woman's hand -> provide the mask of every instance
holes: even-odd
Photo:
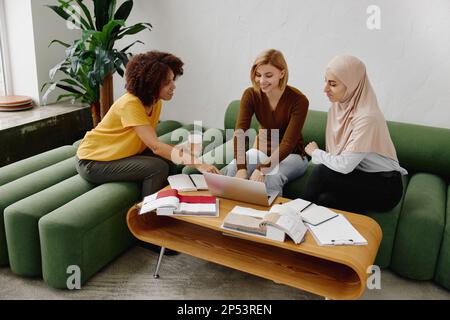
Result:
[[[256,169],[257,170],[254,170],[250,178],[250,180],[261,182],[264,182],[264,176],[260,170]]]
[[[248,179],[247,172],[247,170],[245,169],[241,169],[239,170],[238,170],[235,176],[236,178],[247,179]]]
[[[202,164],[196,165],[195,168],[202,173],[206,173],[205,172],[209,173],[220,174],[220,171],[214,166],[209,164],[203,163]]]
[[[308,155],[312,157],[312,153],[317,149],[319,149],[319,148],[316,142],[314,141],[312,142],[311,142],[305,147],[305,151]]]

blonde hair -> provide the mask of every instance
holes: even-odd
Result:
[[[282,91],[286,88],[288,80],[288,68],[287,64],[283,55],[280,51],[273,49],[268,49],[260,54],[256,59],[251,69],[250,75],[251,81],[255,90],[258,90],[259,86],[255,81],[256,70],[259,66],[268,64],[273,66],[281,71],[285,71],[284,77],[280,80],[279,87]]]

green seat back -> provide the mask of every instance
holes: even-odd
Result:
[[[238,120],[240,105],[240,100],[235,100],[231,102],[227,108],[224,119],[224,129],[235,129],[237,118]],[[258,130],[259,124],[255,116],[255,114],[252,118],[252,119],[250,127],[256,130]]]

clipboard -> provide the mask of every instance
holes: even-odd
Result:
[[[306,224],[313,236],[318,245],[323,246],[353,245],[366,245],[369,243],[367,241],[353,226],[342,214],[338,214],[338,216],[325,222],[315,226],[310,224]]]

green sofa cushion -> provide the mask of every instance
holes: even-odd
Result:
[[[376,259],[375,264],[382,268],[386,268],[390,265],[391,257],[396,231],[398,221],[403,201],[403,197],[397,205],[391,210],[387,212],[360,212],[374,219],[379,224],[383,231],[383,235]],[[306,189],[307,183],[315,165],[310,162],[304,175],[300,178],[286,184],[283,190],[283,196],[290,199],[301,198],[303,197],[303,191]],[[408,183],[408,176],[402,176],[404,191],[404,196],[406,192]]]
[[[186,141],[188,132],[192,132],[200,129],[203,133],[205,130],[205,128],[196,126],[193,124],[187,124],[189,125],[184,125],[172,131],[167,133],[160,136],[159,137],[158,141],[168,144],[175,145]]]
[[[288,182],[284,187],[283,190],[283,196],[290,199],[302,198],[303,197],[303,193],[306,188],[309,178],[313,170],[315,165],[310,162],[309,161],[307,169],[304,174],[304,175],[293,181]]]
[[[236,121],[237,121],[240,109],[240,100],[235,100],[230,103],[227,108],[225,113],[224,120],[224,129],[232,129],[234,130],[236,126]],[[252,118],[251,122],[250,127],[256,130],[258,130],[259,126],[259,124],[255,116],[255,114]]]
[[[450,177],[450,166],[448,162],[450,158],[450,129],[432,127],[391,121],[387,121],[388,128],[393,142],[395,146],[400,164],[411,173],[416,172],[426,172],[433,173],[448,178]],[[311,141],[316,141],[321,148],[325,150],[325,134],[327,118],[327,113],[322,111],[310,110],[309,109],[303,130],[303,135],[305,144]],[[417,152],[417,150],[421,150],[423,146],[427,146],[427,152]],[[414,139],[411,139],[411,135],[414,135]]]
[[[314,141],[318,144],[321,149],[325,150],[325,134],[327,119],[327,113],[325,112],[313,110],[308,110],[307,116],[302,132],[304,140],[305,146],[310,142]]]
[[[382,230],[382,238],[375,262],[374,264],[382,268],[386,268],[390,266],[392,254],[398,223],[406,193],[408,186],[409,180],[409,176],[402,176],[403,186],[403,194],[402,198],[396,206],[390,210],[386,212],[377,212],[371,211],[362,213],[374,219],[380,226]]]
[[[81,283],[85,282],[101,268],[111,261],[136,241],[129,231],[126,222],[126,214],[129,208],[140,199],[140,187],[139,183],[121,182],[103,184],[87,192],[46,215],[39,220],[39,231],[42,256],[42,268],[43,278],[49,286],[56,288],[66,288],[66,283],[69,276],[67,272],[69,266],[78,266],[81,271]]]
[[[393,252],[391,264],[391,268],[400,275],[413,279],[420,280],[428,280],[433,279],[434,275],[444,229],[445,221],[446,186],[442,178],[431,174],[421,173],[411,177],[405,197],[402,211],[400,215]]]
[[[450,290],[450,186],[448,186],[447,193],[446,216],[446,223],[440,251],[439,258],[437,265],[436,273],[435,277],[435,281],[444,287]]]
[[[422,172],[433,173],[445,177],[450,177],[450,167],[449,163],[450,155],[450,129],[439,128],[396,122],[388,122],[388,126],[390,134],[396,149],[400,164],[412,174],[414,172]],[[418,152],[419,149],[423,152]]]
[[[0,168],[0,186],[15,180],[29,174],[71,157],[75,155],[76,150],[71,146],[64,146],[57,148],[28,158],[8,165]]]
[[[79,174],[72,177],[41,191],[19,201],[6,208],[4,213],[6,235],[10,266],[12,271],[18,275],[34,277],[42,275],[41,260],[41,254],[39,238],[38,222],[41,217],[63,205],[95,187],[95,185],[90,183],[79,176]]]
[[[4,221],[4,211],[7,207],[16,202],[33,194],[49,187],[76,174],[75,163],[74,157],[72,157],[30,174],[6,184],[0,187],[0,265],[8,265],[8,257],[6,239]]]
[[[169,132],[171,132],[178,128],[182,126],[182,125],[180,122],[172,120],[166,120],[164,121],[160,121],[157,126],[157,135],[158,137],[163,135]]]

